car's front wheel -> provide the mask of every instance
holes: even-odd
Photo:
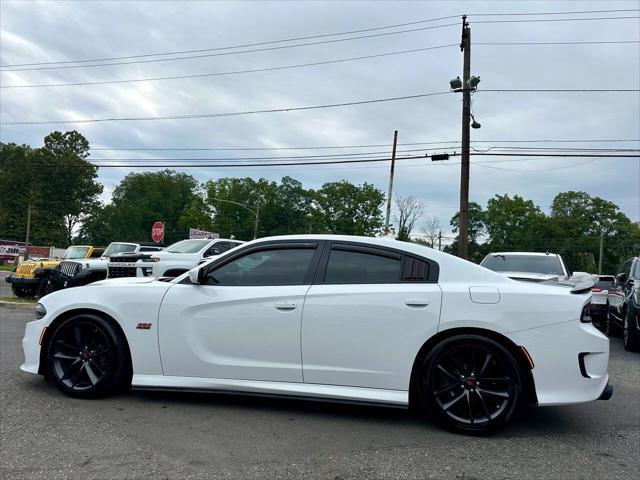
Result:
[[[47,360],[48,373],[60,390],[71,396],[82,398],[95,398],[117,392],[127,385],[130,378],[130,364],[126,351],[124,338],[110,323],[100,316],[91,314],[80,314],[67,319],[58,326],[52,335],[48,345]]]
[[[53,292],[55,289],[53,284],[49,278],[43,278],[40,282],[38,286],[37,293],[38,298],[41,298]]]
[[[431,351],[423,361],[417,376],[418,386],[417,390],[421,405],[447,427],[463,433],[488,433],[504,425],[512,416],[520,400],[522,385],[520,370],[514,357],[500,344],[490,339],[477,335],[459,335],[444,340]]]

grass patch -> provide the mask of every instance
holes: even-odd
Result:
[[[15,265],[0,265],[0,271],[12,271],[15,267]]]
[[[0,297],[0,301],[10,302],[15,303],[34,304],[34,306],[37,302],[38,301],[34,298],[21,298],[13,296],[3,296],[5,297]]]

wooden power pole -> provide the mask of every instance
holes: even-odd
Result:
[[[470,58],[471,30],[466,20],[466,16],[462,16],[462,36],[460,48],[463,52],[463,83],[462,87],[463,97],[462,122],[461,155],[461,173],[460,196],[459,224],[458,233],[458,256],[464,259],[468,259],[469,203],[470,150],[471,97],[470,74]]]
[[[396,130],[394,134],[391,163],[389,179],[389,183],[387,197],[387,202],[384,231],[385,235],[389,235],[389,227],[390,217],[392,198],[392,194],[394,174],[395,163],[398,131]]]
[[[255,217],[254,232],[254,239],[257,239],[258,232],[259,228],[259,224],[260,204],[260,197],[258,197],[256,205]]]

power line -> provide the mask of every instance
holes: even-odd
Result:
[[[579,18],[564,18],[542,19],[526,19],[504,20],[482,20],[473,22],[474,25],[479,24],[491,24],[514,23],[525,23],[556,22],[577,21],[612,20],[635,19],[639,19],[640,16],[620,16],[616,17],[601,17]]]
[[[168,147],[135,147],[91,148],[92,151],[247,151],[256,150],[260,151],[273,150],[309,150],[332,149],[364,148],[383,147],[390,147],[390,144],[361,144],[359,145],[306,146],[280,147],[200,147],[190,148]],[[481,144],[490,143],[609,143],[640,142],[640,139],[533,139],[528,140],[472,140],[471,143]],[[415,142],[407,143],[398,143],[398,146],[431,145],[448,144],[459,144],[460,140],[451,140],[449,141]]]
[[[42,84],[12,85],[0,85],[0,89],[57,87],[120,84],[151,81],[161,81],[222,76],[265,72],[334,64],[404,54],[421,52],[459,46],[458,44],[448,44],[428,47],[354,57],[282,66],[269,67],[222,72],[155,77],[112,80]],[[477,42],[473,45],[494,46],[509,46],[542,45],[552,46],[557,45],[583,45],[606,44],[640,44],[639,40],[591,41],[557,42]]]
[[[420,52],[458,46],[458,44],[448,44],[429,47],[362,56],[323,61],[283,66],[270,67],[222,72],[215,72],[199,74],[157,77],[131,79],[65,83],[51,84],[17,85],[0,85],[0,88],[31,88],[92,85],[115,84],[149,81],[159,81],[220,76],[253,73],[264,72],[307,67],[347,62],[352,61],[376,58],[395,55]]]
[[[459,18],[459,15],[452,15],[443,17],[427,19],[409,22],[357,30],[346,31],[342,32],[299,37],[237,45],[220,47],[197,49],[168,52],[162,52],[125,56],[75,60],[45,62],[14,64],[0,65],[0,68],[43,65],[100,62],[141,58],[159,56],[177,55],[234,49],[289,42],[353,34],[407,26],[455,18]]]
[[[385,98],[319,105],[300,107],[291,107],[235,112],[191,114],[144,117],[112,117],[93,119],[61,120],[26,121],[0,122],[1,126],[61,124],[75,124],[96,123],[116,121],[138,121],[175,120],[209,118],[239,116],[257,114],[291,112],[350,106],[405,100],[452,94],[449,91],[427,93]],[[475,92],[513,93],[595,93],[614,92],[618,93],[629,92],[640,92],[640,89],[488,89]]]
[[[229,46],[186,50],[167,52],[158,52],[147,54],[74,60],[25,63],[0,65],[1,68],[21,67],[43,65],[57,65],[73,63],[81,63],[102,62],[162,56],[177,55],[244,48],[265,45],[338,36],[382,30],[457,18],[461,17],[461,14],[388,25],[348,31],[297,37]],[[468,16],[527,16],[550,15],[583,14],[636,12],[640,11],[640,9],[612,9],[608,10],[598,10],[555,12],[496,13],[476,13]],[[633,18],[638,17],[594,17],[596,18],[560,19],[554,19],[558,21],[595,20]],[[544,19],[538,19],[533,21],[544,21]],[[487,21],[480,21],[479,23],[487,23]]]
[[[41,67],[32,67],[7,69],[3,68],[0,72],[9,72],[62,69],[85,68],[119,65],[126,65],[191,59],[198,58],[222,56],[284,49],[340,42],[393,35],[434,29],[455,26],[459,25],[456,23],[447,24],[396,31],[337,39],[278,46],[227,52],[223,52],[167,58],[158,58],[125,62],[97,63],[92,64],[68,65]]]

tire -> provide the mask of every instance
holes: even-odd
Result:
[[[608,307],[607,314],[605,324],[605,332],[608,337],[613,338],[620,336],[620,331],[619,327],[616,323],[611,312],[611,307]]]
[[[22,288],[12,284],[11,287],[12,292],[14,295],[15,296],[19,298],[24,298],[27,296],[25,290]]]
[[[46,357],[48,378],[51,378],[62,392],[72,397],[88,399],[102,397],[119,392],[130,385],[131,374],[130,361],[125,339],[110,323],[100,316],[92,314],[79,314],[64,321],[56,328],[50,339]]]
[[[456,336],[443,340],[425,357],[420,366],[416,377],[418,398],[423,410],[448,429],[464,434],[487,434],[499,429],[508,422],[519,404],[522,393],[522,378],[520,369],[514,357],[498,343],[488,338],[470,334]]]
[[[50,280],[49,278],[43,278],[38,285],[37,294],[37,298],[41,298],[55,291],[55,288],[53,284]]]
[[[633,321],[631,309],[628,309],[624,319],[623,330],[623,343],[625,350],[635,352],[640,352],[640,334],[633,324]]]

